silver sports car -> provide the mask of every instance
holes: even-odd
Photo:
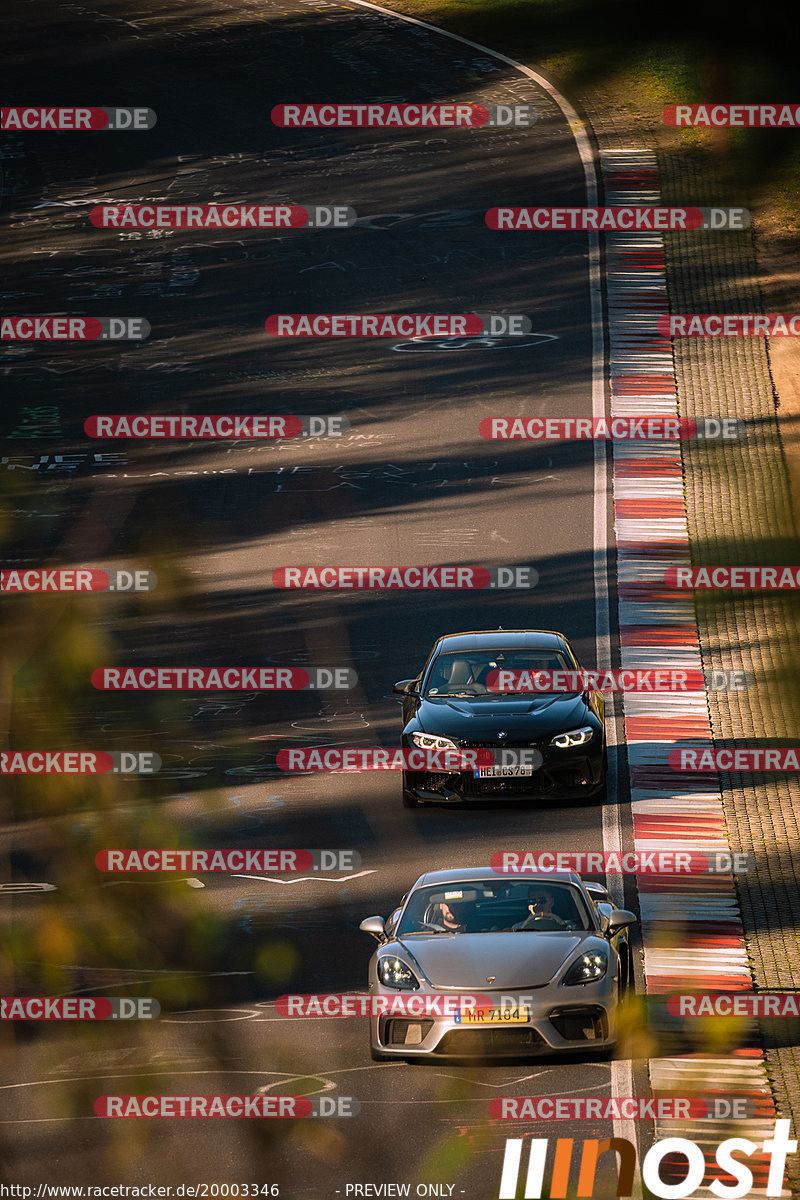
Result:
[[[585,882],[574,872],[539,874],[501,874],[489,868],[434,871],[421,876],[388,920],[370,916],[359,927],[381,943],[369,963],[369,987],[374,1011],[370,1018],[372,1058],[378,1061],[428,1057],[521,1057],[577,1051],[610,1055],[617,1037],[617,1011],[622,992],[632,984],[632,959],[627,930],[637,919],[633,913],[614,907],[603,885]]]

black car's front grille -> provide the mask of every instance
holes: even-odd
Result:
[[[526,1027],[513,1029],[507,1028],[448,1031],[436,1047],[436,1053],[456,1055],[496,1054],[533,1052],[545,1044],[541,1036],[535,1029]]]
[[[551,769],[547,772],[556,788],[575,788],[592,782],[591,766],[587,763],[582,767],[569,767],[557,769]]]
[[[514,778],[483,778],[477,779],[472,776],[465,775],[461,777],[458,786],[459,793],[465,796],[502,795],[544,794],[553,790],[552,782],[547,775],[537,772],[532,775]]]
[[[453,780],[454,776],[442,774],[421,775],[416,786],[425,790],[434,791],[439,791],[446,786],[448,780]]]
[[[508,740],[498,739],[466,740],[458,740],[459,748],[479,748],[483,747],[492,749],[513,748],[534,748],[545,749],[546,739],[533,740],[529,739],[512,739]]]
[[[485,795],[555,795],[562,789],[576,790],[580,788],[590,789],[592,785],[592,774],[588,763],[583,769],[567,768],[556,770],[539,770],[528,776],[505,778],[475,778],[473,774],[466,772],[443,775],[419,775],[414,786],[423,790],[437,792],[448,786],[466,797],[479,797]]]
[[[458,792],[467,797],[479,797],[483,795],[506,795],[511,796],[543,793],[552,789],[552,781],[540,772],[536,770],[533,775],[515,778],[475,778],[472,773],[462,773],[458,783]],[[528,739],[498,739],[460,740],[458,745],[462,748],[515,749],[544,749],[546,742]]]

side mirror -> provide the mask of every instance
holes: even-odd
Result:
[[[419,693],[415,685],[419,682],[417,679],[408,679],[397,682],[393,686],[392,692],[403,695],[417,696]]]
[[[380,916],[372,916],[362,921],[359,927],[361,931],[370,934],[382,943],[387,940],[384,919]]]
[[[609,933],[615,933],[636,923],[638,919],[635,914],[627,910],[621,909],[614,909],[610,915],[608,929]]]

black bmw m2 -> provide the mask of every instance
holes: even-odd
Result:
[[[603,696],[597,691],[545,691],[551,671],[570,681],[581,668],[567,639],[558,632],[536,630],[494,630],[449,634],[438,639],[418,677],[397,682],[393,690],[403,696],[403,749],[432,750],[491,749],[496,763],[447,774],[443,769],[403,771],[403,804],[412,808],[428,803],[456,803],[472,799],[571,800],[582,799],[605,800],[607,763]],[[530,752],[502,755],[503,749]],[[516,765],[502,765],[505,757]]]

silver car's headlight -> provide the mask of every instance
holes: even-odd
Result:
[[[584,744],[590,740],[594,734],[595,730],[592,726],[586,726],[557,735],[550,740],[549,745],[558,748],[563,749],[575,747]]]
[[[597,981],[605,975],[608,965],[608,956],[605,950],[599,949],[582,954],[571,966],[562,981],[562,985],[578,985]]]
[[[457,744],[449,738],[422,732],[412,732],[409,736],[413,743],[420,748],[441,750],[458,749]]]
[[[420,982],[408,966],[403,961],[396,957],[387,955],[379,958],[377,966],[379,980],[383,985],[400,990],[419,990]]]

